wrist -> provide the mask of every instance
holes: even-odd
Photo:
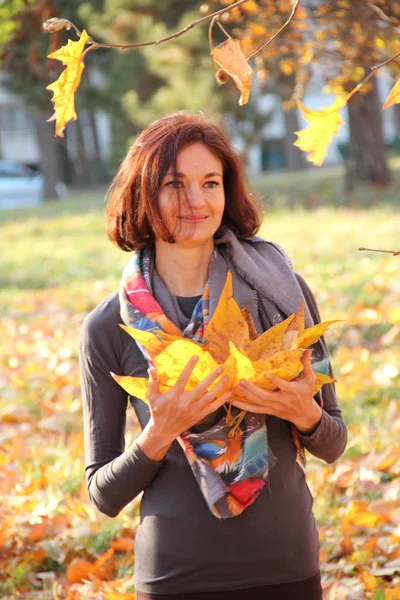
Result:
[[[150,420],[145,427],[137,439],[136,442],[140,449],[150,460],[158,461],[162,461],[172,443],[176,438],[166,434],[158,428],[156,424],[150,419]]]
[[[306,435],[312,433],[318,426],[322,418],[322,409],[318,404],[314,402],[313,412],[305,418],[294,424],[298,430],[300,434],[304,434]]]

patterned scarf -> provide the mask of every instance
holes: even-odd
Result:
[[[265,415],[247,412],[239,426],[231,424],[225,415],[214,425],[202,432],[185,431],[178,439],[202,493],[212,514],[221,519],[237,516],[256,499],[266,482],[268,471],[273,465],[275,460],[268,446]],[[151,293],[151,253],[145,250],[134,254],[124,270],[119,291],[122,318],[127,325],[138,329],[150,331],[156,335],[158,331],[190,338],[199,343],[205,343],[205,333],[209,319],[209,299],[210,283],[206,283],[202,296],[195,306],[188,326],[182,331],[166,316],[162,308]],[[150,366],[151,362],[144,348],[137,344]],[[232,406],[231,415],[236,416],[240,411]]]

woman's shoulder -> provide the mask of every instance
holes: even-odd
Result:
[[[282,246],[276,242],[269,240],[257,235],[249,237],[238,237],[238,241],[243,245],[249,245],[257,251],[262,254],[266,252],[277,251],[286,261],[290,266],[292,270],[294,269],[292,260]]]
[[[117,289],[100,302],[85,318],[82,324],[81,331],[81,337],[88,335],[98,337],[106,337],[109,339],[118,335],[121,330],[118,325],[122,320],[120,314],[120,307],[118,291]]]

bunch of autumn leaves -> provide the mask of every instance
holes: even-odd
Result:
[[[124,330],[141,345],[157,370],[158,381],[161,393],[166,393],[174,386],[189,358],[195,354],[198,358],[186,387],[189,392],[216,368],[222,367],[223,371],[220,377],[227,376],[228,380],[221,394],[230,391],[232,395],[226,408],[227,416],[231,415],[231,404],[238,400],[246,400],[238,386],[240,380],[245,379],[267,390],[277,390],[276,386],[268,379],[267,375],[275,375],[287,381],[292,381],[299,378],[303,369],[301,358],[306,348],[317,342],[329,326],[338,321],[328,321],[309,328],[304,327],[304,305],[302,301],[299,311],[261,334],[257,335],[252,317],[245,307],[241,310],[233,296],[231,272],[229,272],[217,306],[212,317],[205,330],[205,343],[200,343],[184,337],[168,334],[159,329],[154,333],[120,325]],[[148,388],[148,377],[120,376],[112,373],[113,378],[132,396],[139,398],[147,403],[146,396]],[[331,383],[334,379],[317,371],[313,394],[317,393],[324,383]],[[243,417],[243,410],[238,419]]]

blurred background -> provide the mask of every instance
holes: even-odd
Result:
[[[312,492],[321,541],[321,568],[326,599],[399,600],[400,592],[400,255],[392,255],[400,249],[400,105],[381,111],[381,106],[400,74],[399,59],[390,63],[341,112],[344,124],[333,139],[323,166],[315,168],[295,145],[294,132],[306,125],[292,98],[297,95],[309,109],[332,105],[336,93],[352,89],[376,65],[399,52],[400,8],[389,0],[349,3],[344,0],[307,0],[284,32],[253,62],[255,71],[249,104],[238,106],[239,92],[231,80],[218,87],[208,45],[207,22],[166,43],[127,51],[99,49],[87,55],[81,85],[75,96],[78,119],[67,124],[64,138],[55,137],[50,91],[44,89],[63,71],[61,63],[45,57],[76,36],[73,30],[44,34],[41,24],[50,17],[66,17],[101,43],[120,44],[160,39],[232,2],[184,2],[180,0],[3,0],[0,4],[0,428],[0,598],[33,600],[95,598],[110,600],[133,600],[133,541],[138,524],[138,498],[113,521],[96,512],[88,501],[84,477],[82,422],[77,348],[80,327],[85,316],[116,287],[128,256],[105,240],[104,195],[122,159],[141,128],[163,115],[182,108],[202,112],[225,128],[245,163],[251,187],[264,204],[265,217],[260,235],[282,244],[316,295],[323,320],[342,319],[326,337],[332,356],[339,402],[349,429],[349,445],[343,458],[334,466],[310,458],[307,478]],[[287,20],[293,5],[289,0],[249,2],[220,18],[224,28],[240,41],[247,57]],[[125,443],[130,444],[139,427],[129,407]],[[226,38],[217,26],[213,34],[214,46]],[[360,251],[361,246],[385,252]]]
[[[305,127],[305,123],[292,99],[294,95],[300,96],[307,108],[316,109],[332,104],[335,92],[352,89],[371,67],[400,49],[397,18],[361,8],[343,10],[340,3],[317,2],[292,22],[279,39],[253,61],[256,72],[249,104],[238,107],[238,92],[231,80],[222,88],[217,86],[204,23],[162,46],[153,46],[127,51],[100,49],[87,55],[81,85],[76,95],[77,120],[67,126],[64,139],[54,136],[54,122],[46,122],[52,115],[51,94],[45,87],[58,77],[63,68],[59,61],[45,58],[48,54],[75,37],[74,30],[45,34],[40,26],[47,18],[58,16],[70,19],[81,31],[85,27],[97,41],[118,44],[154,40],[167,36],[196,19],[233,2],[210,3],[192,2],[188,6],[176,0],[161,3],[150,0],[73,2],[34,0],[7,0],[0,6],[2,21],[0,37],[0,160],[9,162],[1,164],[1,207],[24,202],[25,191],[18,179],[30,176],[42,191],[36,195],[44,200],[63,199],[94,188],[104,188],[113,176],[119,163],[138,132],[151,121],[177,109],[199,110],[220,123],[227,131],[246,163],[253,182],[276,205],[278,201],[293,204],[351,203],[345,192],[369,182],[383,187],[396,177],[400,145],[400,104],[381,112],[381,107],[398,75],[397,62],[384,69],[342,111],[343,124],[329,147],[323,170],[312,168],[304,153],[292,145],[296,138],[293,132]],[[241,13],[227,12],[221,19],[242,42],[243,47],[258,47],[286,20],[291,3],[262,0],[262,19],[251,2],[244,4]],[[214,27],[214,46],[226,36]],[[274,193],[269,193],[268,177],[274,175]],[[363,203],[376,203],[367,191]],[[14,160],[33,170],[17,169]],[[10,185],[14,186],[13,199],[8,191]],[[32,186],[31,203],[36,188]]]

